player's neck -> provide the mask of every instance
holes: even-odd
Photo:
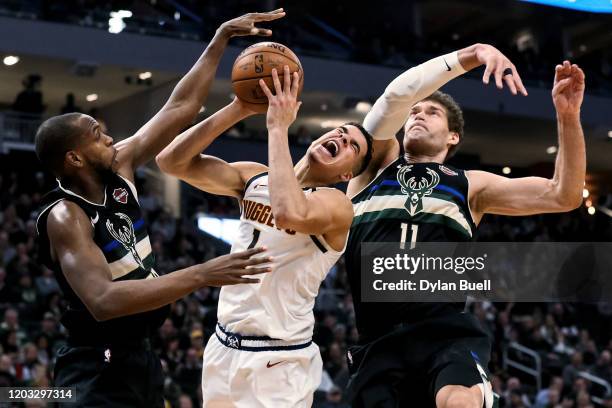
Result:
[[[325,184],[312,179],[311,174],[309,171],[309,167],[308,162],[304,157],[294,166],[294,170],[296,175],[297,180],[301,188],[305,188],[322,186]]]
[[[408,152],[404,152],[404,158],[407,163],[436,163],[443,164],[446,156],[446,152],[442,152],[438,154],[434,155],[428,155],[424,154],[420,155],[412,154]]]
[[[84,172],[75,176],[64,176],[60,178],[61,185],[65,189],[67,189],[91,202],[98,203],[104,202],[105,188],[105,183],[102,176],[94,172],[89,173]]]

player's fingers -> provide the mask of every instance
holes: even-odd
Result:
[[[250,32],[251,35],[266,36],[271,36],[272,34],[272,30],[268,29],[253,27]]]
[[[494,74],[495,80],[496,85],[498,89],[502,89],[503,87],[502,79],[503,73],[503,65],[500,60],[499,62],[498,60]]]
[[[268,249],[264,246],[260,247],[257,247],[245,250],[246,251],[237,252],[233,254],[236,258],[245,259],[249,258],[252,256],[266,251]],[[265,81],[264,84],[265,86]]]
[[[245,278],[239,278],[234,281],[236,282],[232,282],[231,285],[236,284],[250,284],[259,283],[260,281],[259,279]]]
[[[509,74],[503,76],[503,79],[512,94],[515,95],[517,94],[517,90],[514,81],[514,76]]]
[[[299,83],[300,81],[298,72],[294,72],[292,76],[291,95],[296,98],[297,98],[297,96],[299,88]]]
[[[519,92],[525,96],[527,96],[528,92],[523,83],[519,73],[516,70],[516,68],[513,68],[513,73],[514,71],[513,77],[516,87]]]
[[[273,82],[275,90],[275,95],[279,95],[282,94],[282,88],[278,75],[276,68],[273,68],[272,73]]]
[[[269,100],[271,100],[273,97],[272,93],[263,79],[259,79],[259,84],[262,90],[268,99]]]
[[[274,258],[270,257],[252,257],[247,260],[241,263],[246,267],[247,266],[251,266],[263,264],[272,262]]]
[[[283,92],[287,94],[291,94],[291,76],[288,64],[283,67],[283,77],[284,83]]]
[[[255,275],[264,273],[268,273],[272,272],[273,268],[269,266],[267,267],[248,268],[246,269],[241,271],[240,274],[243,275]]]
[[[584,83],[585,79],[585,75],[583,70],[579,67],[577,66],[576,78],[580,83]]]
[[[286,12],[282,9],[284,8],[280,8],[269,12],[261,13],[254,13],[253,12],[252,17],[254,21],[271,21],[282,18],[286,15]]]
[[[565,78],[556,83],[554,87],[553,88],[552,93],[553,95],[557,95],[562,92],[569,86],[571,82],[571,78]]]
[[[489,63],[487,63],[483,76],[483,83],[488,84],[490,79],[490,77],[493,71],[493,64]]]

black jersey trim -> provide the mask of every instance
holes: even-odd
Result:
[[[268,174],[268,171],[264,171],[266,172],[263,172],[256,174],[249,179],[245,184],[245,185],[243,193],[246,193],[246,191],[248,188],[252,183],[256,179],[260,177]]]
[[[312,235],[310,235],[310,237],[319,250],[321,250],[322,253],[326,253],[328,250],[319,240],[316,236]]]

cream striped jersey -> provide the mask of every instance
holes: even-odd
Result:
[[[94,243],[99,247],[107,262],[113,281],[154,278],[158,276],[153,268],[154,260],[146,223],[139,205],[136,188],[130,181],[116,174],[111,174],[106,186],[103,203],[93,203],[64,187],[58,179],[58,186],[43,198],[40,212],[37,221],[37,227],[40,243],[40,257],[42,262],[54,271],[57,280],[68,303],[68,307],[62,318],[62,322],[67,328],[72,337],[85,338],[119,342],[128,338],[136,338],[145,336],[160,325],[167,314],[168,308],[164,307],[153,311],[101,322],[96,321],[69,285],[58,263],[51,260],[49,240],[47,233],[47,220],[50,210],[58,203],[64,200],[70,201],[78,205],[90,219]],[[82,274],[89,273],[83,269]]]
[[[265,336],[289,342],[296,341],[307,341],[312,337],[315,323],[313,310],[316,297],[320,286],[330,269],[340,257],[343,251],[337,251],[328,245],[323,236],[310,235],[277,227],[272,209],[267,173],[262,173],[251,178],[246,184],[243,198],[241,202],[241,214],[239,230],[231,249],[232,253],[263,245],[269,249],[264,255],[273,257],[274,270],[270,273],[259,275],[260,283],[225,286],[220,291],[218,310],[218,322],[228,330],[245,335]],[[316,189],[304,189],[305,194],[310,194]]]

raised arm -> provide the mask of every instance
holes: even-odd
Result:
[[[566,62],[556,67],[552,95],[557,115],[558,141],[559,145],[553,178],[529,177],[512,179],[481,171],[468,171],[470,183],[470,204],[474,218],[478,222],[484,213],[508,215],[528,215],[540,213],[563,212],[577,208],[581,203],[586,170],[586,156],[584,136],[580,120],[580,112],[585,86],[583,71],[577,65]]]
[[[482,65],[486,66],[482,82],[488,85],[491,74],[495,79],[496,86],[501,89],[505,83],[514,95],[519,91],[523,96],[527,94],[519,75],[511,61],[495,48],[485,44],[475,44],[458,51],[435,58],[410,69],[399,76],[388,85],[383,95],[379,97],[363,122],[364,128],[371,133],[374,139],[373,148],[373,156],[369,166],[361,175],[352,179],[349,183],[347,193],[350,197],[355,194],[371,181],[381,169],[396,159],[400,152],[400,145],[395,137],[397,132],[401,129],[408,119],[411,107],[417,102],[428,96],[451,80],[470,70]],[[511,69],[512,75],[502,75],[505,69]]]
[[[180,132],[192,123],[207,97],[219,63],[229,39],[235,36],[253,35],[270,36],[271,30],[254,27],[256,23],[275,20],[286,15],[281,9],[266,13],[250,13],[224,23],[219,28],[204,52],[195,64],[176,86],[167,102],[156,115],[131,137],[120,142],[116,146],[119,152],[118,159],[120,164],[119,171],[124,177],[133,178],[133,172],[137,167],[153,158]]]
[[[257,112],[236,99],[234,101],[193,127],[184,132],[176,138],[156,157],[156,161],[161,170],[166,173],[175,176],[201,190],[215,194],[241,198],[246,181],[256,173],[266,171],[266,167],[258,163],[246,162],[228,163],[221,159],[213,156],[201,154],[216,138],[232,126],[247,117]]]
[[[288,128],[295,119],[301,102],[297,102],[297,96],[299,85],[299,77],[297,73],[290,75],[289,68],[284,66],[284,86],[281,85],[276,69],[272,71],[275,90],[274,96],[262,79],[259,83],[269,101],[267,116],[269,164],[270,163],[268,179],[272,210],[277,226],[284,229],[291,229],[305,234],[322,235],[335,232],[341,232],[345,235],[349,228],[353,217],[352,205],[346,196],[337,189],[322,189],[307,195],[303,192],[296,176],[290,153],[288,139]]]
[[[258,282],[258,279],[242,277],[271,271],[269,267],[253,267],[271,260],[266,257],[250,258],[254,255],[263,252],[261,248],[227,255],[165,275],[155,279],[112,281],[108,264],[99,247],[93,242],[91,222],[84,212],[74,203],[64,201],[56,205],[50,212],[47,223],[52,255],[59,263],[69,284],[96,320],[101,321],[152,310],[173,302],[186,295],[204,286],[219,286],[233,284]]]

